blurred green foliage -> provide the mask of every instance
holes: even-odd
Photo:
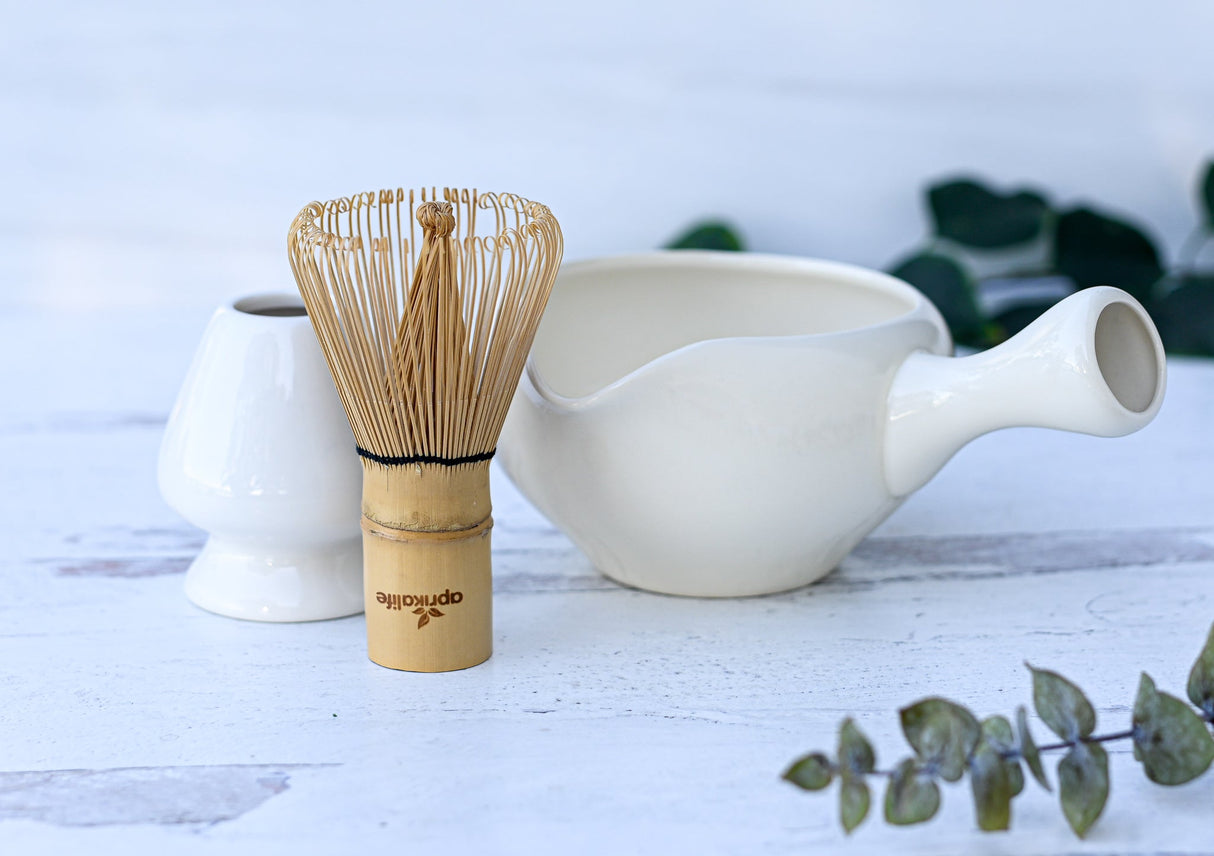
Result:
[[[1200,215],[1172,270],[1166,268],[1156,242],[1141,225],[1094,206],[1057,206],[1039,191],[1021,188],[1002,193],[971,178],[958,178],[932,185],[926,193],[931,225],[926,244],[895,264],[890,272],[922,290],[939,307],[958,343],[982,350],[1015,334],[1066,293],[1101,284],[1120,287],[1140,301],[1153,317],[1168,352],[1214,356],[1214,270],[1201,271],[1196,264],[1199,251],[1214,238],[1214,162],[1207,163],[1199,180],[1197,198]],[[985,299],[988,286],[997,281],[1001,291],[997,304]]]
[[[923,291],[941,311],[957,343],[976,349],[986,349],[1009,338],[1068,293],[1099,284],[1120,287],[1140,301],[1154,319],[1166,349],[1172,353],[1214,356],[1214,263],[1203,270],[1197,262],[1202,249],[1214,239],[1214,163],[1206,163],[1197,182],[1198,221],[1169,270],[1156,243],[1143,226],[1093,205],[1059,206],[1040,190],[1019,187],[1003,193],[971,177],[955,178],[929,185],[925,193],[931,228],[922,246],[898,260],[889,272]],[[735,230],[723,221],[698,223],[666,245],[671,249],[744,250],[743,242]]]

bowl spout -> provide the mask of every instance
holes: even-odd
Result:
[[[1142,306],[1127,293],[1110,286],[1082,290],[1057,304],[1012,339],[985,352],[960,359],[919,352],[911,354],[897,371],[889,393],[885,446],[885,474],[890,493],[903,496],[924,485],[965,443],[998,428],[1021,426],[1047,427],[1109,437],[1126,435],[1143,427],[1156,416],[1164,395],[1166,373],[1164,352],[1156,329]]]

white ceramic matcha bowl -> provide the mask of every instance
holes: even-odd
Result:
[[[791,589],[819,579],[969,440],[996,428],[1032,425],[1114,437],[1136,431],[1156,416],[1165,390],[1165,359],[1157,333],[1140,304],[1119,289],[1089,288],[1061,302],[1011,341],[973,357],[951,359],[951,341],[940,314],[917,290],[885,274],[837,263],[753,254],[666,252],[584,261],[563,266],[499,443],[499,460],[520,490],[582,549],[602,572],[622,583],[663,593],[700,596],[753,595]]]

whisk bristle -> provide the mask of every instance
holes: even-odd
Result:
[[[559,264],[563,248],[560,228],[548,208],[517,196],[447,188],[441,191],[386,190],[307,206],[292,223],[289,239],[291,264],[361,450],[373,460],[453,461],[492,453]]]

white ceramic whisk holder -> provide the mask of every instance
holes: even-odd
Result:
[[[158,471],[160,489],[168,504],[211,536],[186,575],[186,595],[201,608],[230,617],[271,622],[307,621],[340,617],[363,612],[361,533],[359,523],[362,472],[352,434],[300,298],[290,294],[265,294],[242,298],[219,308],[210,321],[170,417],[161,446]]]

